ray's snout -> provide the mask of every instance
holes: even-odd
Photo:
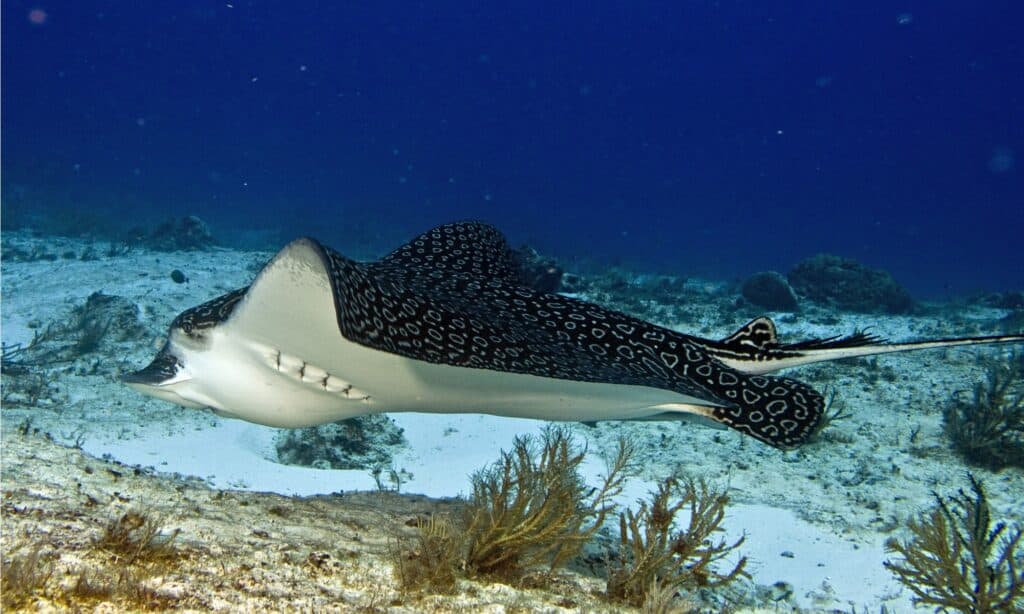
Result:
[[[180,364],[175,356],[171,353],[165,345],[149,365],[138,371],[122,375],[120,379],[125,383],[155,386],[162,385],[176,376],[180,369]]]
[[[177,357],[165,345],[149,365],[138,371],[121,375],[120,380],[142,394],[187,407],[199,408],[205,405],[184,397],[174,384],[188,382],[191,378]]]

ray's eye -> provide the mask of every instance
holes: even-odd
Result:
[[[179,339],[184,338],[184,339],[192,342],[205,343],[208,339],[208,335],[205,328],[195,326],[192,322],[183,322],[177,328],[177,330],[180,334]]]

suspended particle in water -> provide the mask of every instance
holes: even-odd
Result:
[[[909,25],[913,22],[913,15],[907,11],[906,13],[902,13],[897,16],[897,23],[904,26]]]
[[[990,172],[997,174],[1009,172],[1013,169],[1015,161],[1013,151],[1005,147],[996,147],[993,151],[990,157],[987,165]]]
[[[48,17],[48,13],[44,10],[40,8],[35,8],[30,10],[28,14],[28,21],[34,25],[43,25],[47,21]]]

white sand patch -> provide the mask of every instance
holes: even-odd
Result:
[[[909,596],[885,569],[883,563],[887,558],[881,538],[848,538],[837,535],[801,519],[790,511],[759,505],[736,505],[729,508],[728,516],[729,536],[734,538],[740,532],[736,528],[741,527],[747,538],[741,549],[750,559],[750,570],[756,583],[768,585],[786,584],[793,587],[793,602],[807,608],[861,608],[865,606],[876,609],[881,605],[901,611],[909,611],[912,607]]]
[[[368,470],[330,470],[279,464],[276,459],[275,439],[279,430],[236,420],[211,417],[214,426],[201,426],[169,432],[164,428],[144,428],[131,438],[98,437],[86,440],[82,449],[96,456],[106,455],[128,464],[154,467],[157,471],[199,477],[215,487],[303,496],[377,488],[375,480]],[[394,459],[393,468],[413,476],[402,480],[400,491],[436,497],[450,497],[469,493],[471,472],[497,459],[499,450],[509,450],[516,435],[539,433],[545,423],[530,420],[508,419],[482,415],[463,415],[391,414],[397,425],[404,429],[409,448]],[[384,485],[390,489],[393,485],[385,477]]]

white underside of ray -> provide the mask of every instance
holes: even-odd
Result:
[[[272,426],[299,427],[326,423],[368,413],[389,412],[483,413],[550,420],[594,421],[614,419],[641,419],[667,413],[707,415],[709,403],[666,390],[640,386],[582,382],[428,363],[369,348],[347,340],[339,332],[329,280],[317,252],[307,241],[299,240],[289,245],[265,268],[228,321],[211,330],[206,348],[177,348],[192,379],[174,385],[175,392],[187,400],[214,408],[222,414]]]

